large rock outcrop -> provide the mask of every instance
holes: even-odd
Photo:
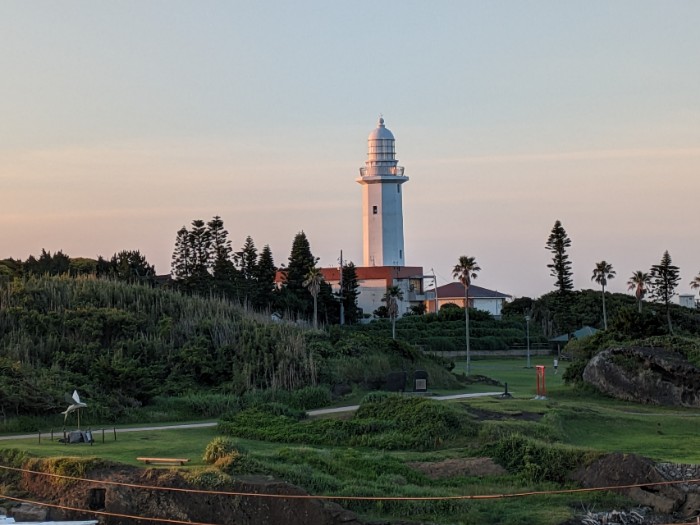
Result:
[[[622,487],[617,490],[643,507],[648,507],[661,514],[681,516],[685,518],[698,515],[700,511],[700,487],[694,482],[700,475],[700,466],[663,463],[658,464],[647,458],[633,454],[612,453],[604,456],[572,473],[570,477],[585,487]]]
[[[600,352],[590,360],[583,373],[583,379],[601,391],[618,399],[658,405],[692,407],[700,407],[700,369],[691,364],[681,355],[664,349],[652,348],[628,347],[630,348],[613,348]]]
[[[115,515],[156,517],[207,523],[232,523],[244,525],[275,525],[283,523],[290,525],[364,525],[355,515],[333,502],[314,499],[303,499],[306,493],[293,485],[264,477],[251,477],[235,480],[231,485],[217,489],[249,494],[261,494],[263,497],[164,491],[156,489],[146,490],[135,485],[181,489],[195,488],[177,471],[170,469],[138,469],[124,466],[116,467],[85,473],[90,479],[126,483],[121,485],[94,483],[66,482],[42,475],[26,473],[22,476],[21,487],[35,498],[67,507],[88,509],[112,514],[101,518],[101,522],[107,525],[119,525],[151,522],[117,517]],[[50,519],[57,520],[95,518],[89,512],[82,513],[50,508]],[[302,496],[298,499],[281,497],[285,495]]]
[[[656,468],[655,463],[647,458],[633,454],[612,453],[602,457],[592,463],[573,472],[571,478],[579,483],[584,487],[626,487],[617,490],[641,505],[653,508],[657,513],[668,514],[676,512],[682,507],[686,499],[686,494],[676,486],[663,484],[668,481]],[[659,483],[659,485],[636,486],[650,483]]]

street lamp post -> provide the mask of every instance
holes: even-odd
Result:
[[[530,343],[529,324],[531,317],[528,315],[525,316],[526,324],[526,329],[527,351],[527,369],[531,368],[530,351]]]

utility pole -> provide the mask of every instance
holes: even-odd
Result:
[[[343,261],[343,253],[341,249],[340,254],[340,273],[339,284],[340,288],[339,292],[340,296],[340,324],[341,326],[345,324],[344,313],[344,300],[343,277],[343,272],[344,268]]]
[[[530,341],[529,324],[531,319],[530,315],[526,315],[525,317],[526,325],[526,329],[527,351],[527,364],[526,368],[531,368],[530,349]]]
[[[437,283],[435,271],[432,267],[431,270],[434,284],[435,302],[435,310],[436,316],[439,316],[439,305],[438,298]]]

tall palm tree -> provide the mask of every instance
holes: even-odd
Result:
[[[611,264],[603,260],[595,264],[595,267],[591,279],[602,286],[602,303],[603,311],[604,329],[607,330],[607,319],[605,299],[605,287],[607,284],[608,280],[615,278],[616,273]]]
[[[651,283],[651,278],[649,273],[638,270],[633,273],[627,283],[628,287],[628,290],[634,290],[635,296],[637,300],[638,312],[641,313],[642,309],[642,301],[647,292],[648,287]]]
[[[470,342],[469,319],[469,289],[472,279],[476,279],[477,273],[481,270],[476,261],[475,257],[469,257],[464,255],[459,257],[458,263],[453,269],[453,277],[457,279],[463,284],[465,291],[465,300],[464,304],[465,316],[465,324],[466,358],[467,362],[466,367],[466,374],[470,375]]]
[[[313,318],[313,323],[314,329],[317,329],[318,322],[317,317],[317,298],[320,291],[321,285],[324,280],[321,270],[313,266],[306,275],[303,285],[311,294],[313,298],[314,311]]]
[[[700,272],[690,283],[691,289],[699,289],[700,287]]]
[[[392,339],[395,339],[395,327],[396,319],[398,316],[398,301],[403,300],[403,291],[397,286],[389,286],[381,301],[386,302],[387,311],[392,323]]]

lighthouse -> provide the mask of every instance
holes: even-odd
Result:
[[[398,165],[395,155],[395,140],[391,131],[384,126],[384,118],[380,118],[377,127],[368,136],[368,155],[364,167],[360,168],[360,177],[356,180],[362,187],[363,213],[363,267],[388,266],[401,267],[405,266],[402,202],[402,185],[410,179],[404,175],[404,168]]]

